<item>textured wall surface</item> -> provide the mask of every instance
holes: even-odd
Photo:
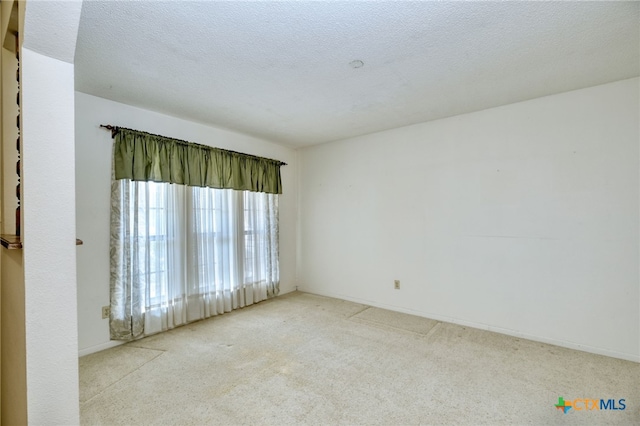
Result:
[[[77,309],[76,284],[74,128],[74,67],[72,63],[80,12],[80,2],[29,2],[26,10],[22,64],[22,104],[23,130],[22,142],[23,200],[23,226],[27,380],[27,412],[29,424],[79,424]]]
[[[113,344],[109,339],[108,320],[101,318],[101,307],[109,304],[109,252],[110,176],[112,153],[111,133],[100,128],[98,124],[114,124],[241,152],[277,159],[289,164],[281,168],[283,183],[283,193],[280,197],[280,244],[281,294],[295,290],[297,197],[296,154],[292,149],[251,137],[175,118],[76,92],[76,180],[77,234],[85,243],[78,251],[77,271],[78,283],[79,349],[81,354],[97,351]]]
[[[75,424],[79,422],[77,343],[76,280],[74,134],[74,118],[73,65],[23,48],[23,191],[25,298],[27,369],[27,401],[29,422],[33,424]]]
[[[302,146],[350,137],[624,79],[640,75],[640,2],[227,2],[84,2],[79,34],[76,62],[76,90],[116,101],[237,130],[294,146]],[[362,60],[365,66],[355,69],[349,65],[354,60]]]
[[[640,362],[639,215],[639,116],[640,80],[636,78],[305,149],[300,154],[301,257],[299,289],[352,300]],[[401,280],[401,290],[393,290],[393,279]]]

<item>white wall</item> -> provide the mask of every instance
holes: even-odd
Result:
[[[79,424],[79,405],[77,352],[76,279],[74,143],[74,65],[23,48],[22,56],[23,104],[23,153],[22,157],[23,179],[23,229],[25,293],[26,351],[27,377],[27,415],[30,424]]]
[[[22,223],[23,259],[25,295],[25,319],[27,403],[28,424],[67,425],[79,424],[78,354],[76,295],[76,281],[74,135],[74,74],[73,57],[82,1],[71,1],[50,3],[29,1],[26,7],[21,67],[22,107]],[[45,37],[50,43],[40,43]],[[25,6],[22,1],[19,11]]]
[[[79,346],[81,356],[113,345],[109,340],[108,319],[101,319],[101,307],[109,304],[109,252],[110,176],[112,140],[110,132],[99,128],[99,124],[110,124],[132,128],[194,142],[280,160],[289,164],[282,167],[283,193],[280,198],[280,238],[281,294],[295,290],[297,197],[296,154],[293,150],[264,140],[192,122],[76,92],[76,182],[77,234],[85,243],[78,251],[77,273],[78,289]]]
[[[639,78],[623,81],[313,147],[300,151],[300,210],[299,289],[332,296],[617,357],[640,361],[639,274]],[[401,280],[401,290],[393,290],[393,279]]]

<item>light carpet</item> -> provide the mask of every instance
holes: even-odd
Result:
[[[569,425],[640,424],[640,364],[577,351],[329,298],[297,292],[91,355],[80,358],[81,424],[184,425],[382,424],[387,425],[440,424],[500,424]],[[561,395],[566,401],[581,398],[626,400],[626,410],[570,410],[565,414],[554,407]]]

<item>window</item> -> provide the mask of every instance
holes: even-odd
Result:
[[[112,339],[129,340],[260,301],[278,293],[279,285],[278,242],[278,196],[282,191],[280,168],[285,162],[236,152],[116,126],[104,126],[110,129],[115,140],[111,194],[110,287],[111,306],[110,329]]]
[[[122,185],[128,185],[128,190],[139,202],[130,204],[129,221],[128,225],[129,231],[133,236],[137,255],[135,259],[140,281],[145,283],[149,290],[144,293],[143,306],[159,306],[162,299],[167,297],[168,272],[167,267],[167,249],[170,245],[168,238],[168,223],[169,213],[167,184],[151,182],[141,182],[123,181]]]
[[[144,334],[149,334],[257,302],[277,293],[279,284],[277,231],[278,195],[236,190],[193,187],[166,183],[138,182],[123,179],[114,182],[118,193],[119,213],[114,216],[120,221],[119,234],[111,237],[118,240],[120,272],[130,281],[131,298],[139,301],[137,309],[132,302],[131,316],[139,311],[144,327]]]

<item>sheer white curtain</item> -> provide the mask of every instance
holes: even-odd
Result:
[[[278,258],[277,195],[225,189],[221,190],[206,188],[190,188],[191,208],[189,236],[189,270],[193,274],[188,280],[187,292],[189,300],[187,317],[189,321],[218,314],[263,300],[277,293],[278,277]]]
[[[113,339],[130,339],[159,332],[193,321],[219,314],[263,300],[278,293],[279,279],[278,250],[278,195],[237,190],[190,187],[166,183],[138,182],[122,179],[112,183],[111,288],[111,334]]]

